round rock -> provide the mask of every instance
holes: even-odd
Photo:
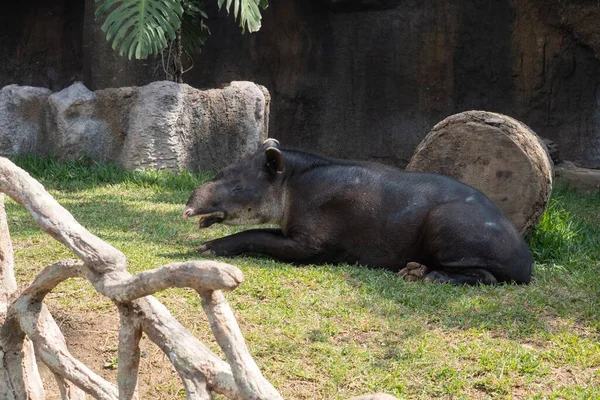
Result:
[[[418,146],[406,170],[430,172],[446,175],[468,184],[483,192],[501,208],[522,235],[539,222],[546,208],[552,190],[552,166],[546,149],[537,135],[526,125],[508,116],[484,111],[467,111],[449,117],[437,124]]]

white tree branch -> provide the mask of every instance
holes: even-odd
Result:
[[[89,232],[79,224],[69,212],[61,206],[47,192],[41,184],[30,176],[27,172],[19,168],[6,158],[0,157],[0,192],[6,193],[14,200],[25,207],[32,215],[42,230],[46,232],[73,251],[88,265],[93,269],[98,271],[107,272],[114,270],[123,270],[127,267],[125,255]]]
[[[125,302],[149,295],[168,288],[179,287],[188,287],[198,290],[234,290],[243,280],[243,274],[239,269],[228,264],[211,261],[189,261],[168,264],[159,268],[142,272],[126,280],[113,282],[104,285],[103,290],[106,295],[116,301]]]
[[[142,335],[142,331],[137,325],[137,321],[130,304],[119,304],[119,309],[121,325],[119,336],[118,365],[118,370],[117,379],[119,390],[119,400],[138,400],[137,386],[140,354],[139,343]]]
[[[32,343],[24,335],[14,320],[7,319],[9,303],[16,293],[17,285],[14,273],[14,263],[12,243],[10,237],[4,203],[4,195],[0,192],[0,400],[15,400],[28,399],[35,400],[44,398],[43,384],[36,363]]]
[[[236,381],[244,399],[283,399],[270,383],[263,376],[250,354],[233,313],[222,292],[218,291],[198,292],[202,299],[202,306],[209,320],[211,328],[232,369]]]
[[[85,392],[70,382],[66,380],[61,376],[54,374],[55,379],[61,395],[61,400],[85,400],[86,398]]]

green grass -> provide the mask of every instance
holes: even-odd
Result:
[[[293,266],[261,257],[242,257],[226,260],[242,269],[246,280],[236,291],[227,294],[254,357],[269,380],[289,399],[342,399],[363,393],[383,391],[401,398],[489,399],[600,399],[600,196],[580,196],[560,187],[554,191],[550,206],[540,225],[528,238],[536,259],[533,282],[529,286],[460,287],[404,282],[393,273],[346,265]],[[191,190],[209,175],[172,174],[165,172],[128,172],[114,166],[79,163],[62,164],[55,161],[29,158],[17,160],[85,227],[126,254],[132,273],[173,262],[200,258],[194,250],[201,242],[237,231],[233,228],[217,226],[201,231],[191,222],[181,220],[181,210]],[[64,247],[39,230],[26,210],[9,200],[7,207],[20,284],[27,284],[46,264],[72,256]],[[99,296],[83,280],[72,280],[61,284],[48,300],[52,310],[61,314],[82,313],[92,319],[115,308]],[[196,297],[190,290],[178,289],[156,294],[172,313],[212,348],[217,350]],[[183,397],[175,377],[172,384],[151,385],[143,398],[172,398]],[[97,364],[114,360],[114,350]]]

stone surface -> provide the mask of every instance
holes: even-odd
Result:
[[[542,138],[542,141],[544,145],[545,145],[551,160],[554,165],[561,163],[562,161],[560,154],[560,150],[558,146],[555,142],[551,140],[546,138]]]
[[[111,134],[109,124],[95,116],[96,95],[82,84],[78,82],[59,92],[52,94],[49,98],[49,113],[51,117],[51,122],[48,128],[47,146],[48,154],[57,156],[62,160],[75,160],[85,157],[99,161],[107,161],[111,159],[109,153]]]
[[[588,169],[579,167],[568,161],[564,161],[554,167],[555,177],[559,180],[564,181],[569,188],[575,190],[588,193],[596,193],[600,192],[600,170],[596,169]]]
[[[241,37],[236,26],[220,13],[212,11],[211,38],[192,70],[183,78],[192,84],[207,84],[243,78],[267,86],[273,98],[271,129],[282,144],[345,158],[370,160],[405,167],[415,148],[435,124],[449,115],[472,109],[492,110],[521,120],[542,136],[552,139],[560,146],[563,157],[588,167],[600,167],[600,104],[597,100],[600,86],[600,62],[595,51],[586,44],[576,32],[565,28],[555,16],[556,11],[539,0],[514,0],[484,1],[444,0],[432,2],[405,0],[390,8],[365,11],[366,1],[341,1],[349,6],[342,12],[332,11],[329,1],[286,0],[266,9],[261,32]],[[560,1],[565,9],[581,1]],[[583,17],[573,16],[573,21],[584,21]]]
[[[334,11],[349,12],[357,11],[374,10],[380,10],[393,8],[397,6],[402,0],[324,0],[324,3],[329,6],[330,9]]]
[[[547,205],[552,190],[552,165],[545,147],[538,136],[525,125],[512,118],[499,114],[482,111],[467,111],[449,117],[436,125],[417,148],[406,170],[433,172],[449,176],[471,185],[484,193],[502,209],[509,219],[522,234],[539,222]]]
[[[38,151],[43,140],[48,98],[51,93],[49,89],[14,85],[10,85],[0,89],[0,156],[24,155]]]
[[[250,82],[234,82],[222,88],[200,91],[189,86],[164,81],[151,84],[141,88],[130,114],[128,130],[119,163],[130,169],[157,168],[167,168],[172,170],[187,169],[197,171],[218,170],[256,150],[267,137],[268,121],[268,101],[262,88]]]
[[[141,87],[129,87],[91,91],[78,82],[52,95],[48,89],[9,86],[0,91],[0,150],[5,157],[20,154],[33,154],[57,157],[62,160],[88,159],[101,162],[112,161],[130,169],[163,168],[175,171],[186,169],[197,171],[216,171],[256,150],[267,137],[270,97],[267,89],[250,82],[234,82],[219,89],[201,90],[167,81],[160,81]]]

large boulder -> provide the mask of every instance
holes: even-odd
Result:
[[[234,82],[219,89],[199,90],[186,85],[163,81],[140,87],[127,87],[106,89],[93,92],[78,82],[52,95],[50,90],[12,85],[0,90],[0,155],[9,157],[22,154],[51,155],[63,160],[89,159],[102,162],[112,161],[130,169],[163,168],[175,171],[182,169],[216,171],[256,150],[267,137],[270,100],[268,90],[251,82]]]
[[[11,156],[35,153],[41,146],[43,140],[46,116],[46,108],[51,91],[49,89],[25,86],[10,85],[0,89],[0,156]]]
[[[406,170],[440,173],[469,184],[483,192],[499,206],[519,231],[523,233],[539,222],[547,205],[552,190],[552,165],[545,147],[537,135],[523,123],[504,115],[482,111],[469,111],[453,115],[438,123],[418,146]]]
[[[141,88],[130,114],[128,129],[119,162],[127,168],[133,169],[156,168],[202,170],[218,170],[254,151],[267,138],[269,97],[262,88],[250,82],[234,82],[222,88],[200,91],[189,86],[164,81],[150,84]]]
[[[72,160],[84,157],[99,161],[106,161],[111,159],[109,152],[111,135],[110,127],[106,121],[97,117],[95,111],[97,101],[95,93],[87,89],[82,83],[76,83],[61,91],[53,94],[49,98],[49,113],[51,117],[50,124],[48,128],[47,149],[49,154],[57,156],[60,160]]]

